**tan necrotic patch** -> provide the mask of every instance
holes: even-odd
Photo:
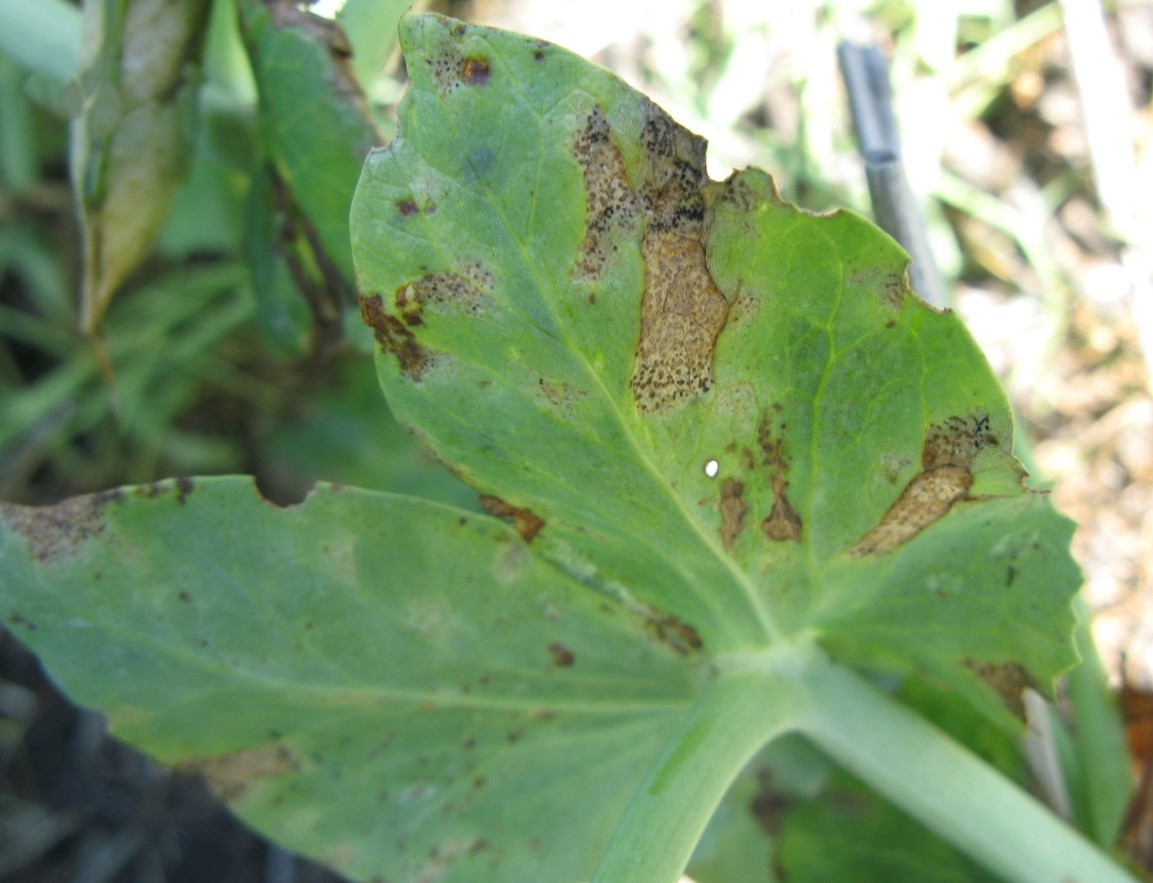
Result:
[[[584,174],[586,193],[586,228],[572,275],[573,281],[598,283],[607,262],[632,233],[639,218],[645,222],[641,250],[646,267],[641,313],[641,329],[630,386],[640,412],[658,413],[674,409],[710,389],[714,346],[727,317],[729,305],[707,270],[705,249],[706,209],[702,188],[708,181],[705,171],[705,141],[677,125],[657,106],[646,102],[642,135],[643,169],[630,181],[626,164],[600,107],[594,107],[574,140],[573,153]],[[595,303],[595,287],[588,298]]]
[[[957,502],[968,498],[973,481],[972,469],[979,453],[983,448],[998,444],[998,439],[990,433],[988,416],[980,415],[970,418],[954,416],[939,424],[932,425],[927,432],[922,454],[922,471],[913,477],[878,525],[862,538],[849,553],[855,556],[886,553],[909,541],[927,527],[944,516]]]
[[[476,316],[482,311],[484,302],[492,288],[492,277],[481,264],[474,262],[466,265],[458,272],[428,274],[397,289],[394,296],[395,305],[406,324],[411,325],[423,324],[423,309],[430,304],[450,307]]]
[[[212,758],[190,761],[180,765],[180,771],[203,777],[217,795],[229,802],[235,802],[243,798],[252,786],[263,780],[290,774],[298,769],[297,760],[285,746],[270,745]]]
[[[594,106],[584,126],[577,134],[572,152],[583,172],[586,195],[586,219],[584,236],[572,275],[574,281],[598,281],[609,256],[619,248],[618,241],[626,237],[639,218],[639,202],[629,182],[623,156],[613,140],[610,129],[599,106]]]
[[[711,387],[713,354],[717,338],[726,321],[729,305],[707,269],[704,243],[706,238],[705,203],[701,188],[708,181],[705,171],[706,141],[679,126],[654,105],[648,104],[642,143],[650,169],[639,191],[647,223],[641,250],[645,261],[645,287],[642,305],[641,331],[631,385],[640,412],[665,412],[685,404]]]

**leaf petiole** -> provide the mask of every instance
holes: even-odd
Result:
[[[841,765],[938,834],[1006,880],[1027,883],[1091,880],[1101,883],[1133,883],[1134,878],[1031,796],[948,736],[901,705],[863,677],[829,659],[813,642],[794,642],[719,674],[629,806],[598,868],[592,883],[671,883],[683,871],[700,836],[729,785],[758,750],[782,733],[799,731]]]

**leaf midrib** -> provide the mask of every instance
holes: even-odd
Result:
[[[567,352],[575,354],[585,374],[589,377],[607,405],[607,409],[646,475],[710,554],[717,559],[743,593],[755,613],[769,644],[777,642],[784,634],[764,604],[756,587],[746,573],[719,547],[718,543],[691,514],[668,481],[663,478],[623,412],[582,349],[576,345],[562,316],[558,316],[554,298],[545,296],[541,300],[561,338],[561,342]],[[525,244],[517,237],[497,195],[483,178],[477,182],[484,190],[489,207],[499,220],[502,233],[515,248],[529,277],[533,279],[539,292],[552,292],[552,288],[537,270],[537,263],[525,249]],[[534,106],[525,98],[519,80],[510,77],[511,84],[519,93],[519,102],[531,112],[539,124],[543,123]],[[450,125],[458,143],[466,144],[453,117],[440,102],[441,115],[446,125]],[[493,45],[486,40],[489,51],[500,59],[507,72],[510,68],[509,63]],[[542,151],[538,151],[535,175],[539,181]],[[684,567],[675,557],[672,562],[678,571],[684,573]],[[697,594],[708,603],[708,594],[698,588]],[[535,216],[537,203],[534,199],[529,221]],[[646,538],[638,537],[638,541],[647,546],[653,545]],[[685,584],[693,585],[689,575],[685,574]],[[527,317],[514,310],[527,323]],[[506,309],[514,305],[505,300]],[[417,154],[421,162],[426,162],[423,156]],[[441,249],[442,258],[449,258]],[[424,45],[418,50],[424,55]]]

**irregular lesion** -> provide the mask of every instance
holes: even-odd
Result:
[[[727,319],[729,304],[707,269],[705,243],[707,232],[705,199],[701,188],[709,181],[705,171],[706,142],[676,124],[656,106],[649,103],[642,142],[651,170],[640,191],[647,223],[641,251],[645,261],[645,288],[642,304],[640,337],[631,385],[640,412],[667,412],[687,403],[711,387],[713,356],[717,338]]]
[[[869,531],[849,552],[854,557],[886,553],[909,541],[927,527],[942,518],[957,502],[968,499],[973,482],[973,468],[978,455],[985,448],[999,445],[999,439],[991,433],[987,414],[980,414],[970,417],[955,416],[929,427],[923,447],[921,472],[913,477],[876,527]]]
[[[594,105],[573,143],[573,155],[582,169],[586,196],[586,219],[584,235],[572,273],[573,280],[579,282],[598,282],[610,256],[619,249],[619,242],[627,237],[640,215],[639,201],[629,182],[624,159],[613,139],[609,125],[599,105]]]
[[[630,181],[626,164],[601,107],[594,105],[573,143],[573,154],[584,173],[586,195],[586,227],[571,278],[578,282],[598,283],[608,261],[633,232],[639,218],[645,224],[640,249],[645,264],[640,333],[630,385],[639,411],[646,413],[666,412],[681,406],[711,388],[713,354],[717,338],[726,321],[730,305],[710,275],[706,262],[707,209],[702,188],[708,183],[705,167],[706,141],[678,125],[655,105],[646,101],[640,141],[643,155],[634,181]],[[595,305],[596,287],[588,299]]]

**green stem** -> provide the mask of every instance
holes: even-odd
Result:
[[[1134,883],[1134,879],[1051,812],[971,753],[853,672],[815,654],[801,672],[802,688],[811,698],[799,729],[835,760],[920,821],[1004,879],[1024,883],[1043,883],[1074,880],[1098,883]]]
[[[688,862],[694,848],[729,785],[756,752],[797,718],[800,697],[782,673],[761,671],[725,672],[712,684],[672,742],[629,807],[597,869],[592,883],[667,883],[677,880]]]

